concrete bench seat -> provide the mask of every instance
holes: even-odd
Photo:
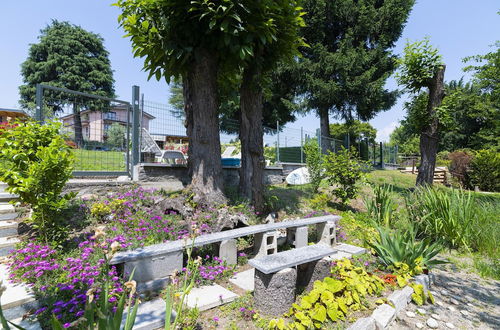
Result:
[[[321,244],[315,244],[274,254],[259,258],[249,260],[249,264],[264,274],[268,274],[275,273],[283,269],[292,267],[311,262],[322,259],[324,257],[334,254],[337,250],[329,246]]]
[[[308,243],[308,225],[316,225],[318,234],[318,241],[330,246],[336,243],[335,221],[340,219],[340,216],[329,215],[325,216],[266,224],[256,225],[198,236],[194,240],[186,239],[152,245],[142,248],[120,252],[111,259],[110,264],[122,267],[125,279],[135,268],[134,278],[138,283],[138,289],[142,291],[156,291],[161,290],[163,285],[168,283],[169,276],[183,268],[183,257],[184,249],[191,247],[197,247],[214,244],[221,258],[229,264],[237,264],[237,245],[236,238],[255,234],[254,247],[256,258],[277,253],[278,229],[287,229],[287,241],[295,248],[305,247]]]
[[[157,244],[138,249],[120,252],[113,257],[110,263],[113,265],[162,255],[181,250],[192,246],[196,247],[210,244],[254,234],[269,232],[279,230],[277,229],[304,227],[310,225],[319,224],[329,222],[333,222],[340,219],[340,216],[331,215],[303,219],[267,224],[256,225],[204,235],[195,238],[194,243],[192,239],[182,240],[178,240],[170,242]]]

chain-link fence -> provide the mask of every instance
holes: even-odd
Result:
[[[177,109],[170,104],[147,101],[143,95],[140,99],[138,86],[133,87],[133,103],[44,85],[40,85],[37,91],[37,118],[41,119],[56,118],[62,122],[64,132],[67,136],[67,143],[74,148],[76,159],[75,172],[80,175],[97,175],[130,174],[132,164],[141,163],[169,164],[186,165],[190,138],[186,134],[183,111]],[[277,122],[275,127],[264,127],[264,154],[267,166],[289,163],[303,164],[306,160],[304,145],[309,139],[315,139],[319,147],[323,146],[324,151],[337,152],[343,148],[354,148],[361,158],[379,167],[397,164],[397,148],[380,143],[369,143],[367,139],[352,140],[348,135],[343,139],[320,136],[319,130],[310,131],[299,128],[281,127]],[[224,118],[220,124],[221,158],[224,166],[239,166],[241,155],[238,121]]]

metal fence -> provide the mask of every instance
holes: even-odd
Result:
[[[74,148],[75,159],[74,176],[130,175],[130,150],[131,104],[126,101],[45,85],[38,85],[36,100],[36,119],[42,122],[56,119],[62,123],[62,130],[66,137],[66,143]]]
[[[69,144],[74,147],[76,158],[75,175],[81,176],[114,175],[131,175],[132,166],[139,163],[174,164],[185,164],[189,142],[186,132],[183,112],[177,110],[170,104],[149,101],[139,95],[139,87],[134,86],[132,90],[132,102],[120,100],[44,85],[38,85],[36,101],[36,118],[41,121],[54,117],[61,121]],[[289,163],[305,163],[304,144],[310,139],[316,139],[319,145],[326,143],[329,151],[337,152],[343,148],[355,148],[362,159],[369,161],[375,166],[382,167],[397,163],[397,148],[379,143],[369,143],[366,139],[353,142],[347,136],[342,140],[321,136],[319,130],[310,131],[299,128],[281,127],[279,122],[275,127],[264,127],[264,154],[267,166]],[[238,136],[239,124],[237,120],[223,119],[220,125],[220,137],[223,166],[238,166],[240,157],[240,144]]]

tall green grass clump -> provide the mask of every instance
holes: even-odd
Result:
[[[494,199],[489,201],[481,200],[471,192],[453,189],[440,189],[429,187],[421,187],[416,189],[414,193],[408,196],[406,200],[408,215],[411,221],[415,223],[417,231],[420,236],[441,240],[453,248],[464,248],[469,251],[477,251],[489,254],[498,252],[500,236],[500,221],[498,215],[500,211],[500,201]]]
[[[393,198],[393,191],[391,186],[386,184],[381,185],[374,185],[373,190],[374,195],[373,198],[368,198],[364,199],[364,203],[370,218],[374,220],[378,225],[382,225],[387,227],[391,226],[394,219],[394,213],[397,209],[397,205]]]

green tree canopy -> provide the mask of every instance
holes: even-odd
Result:
[[[303,87],[301,94],[305,101],[306,109],[317,112],[321,122],[321,135],[329,137],[329,115],[349,121],[355,119],[368,120],[380,111],[389,109],[394,103],[398,93],[385,89],[385,83],[396,67],[396,58],[391,51],[401,34],[415,0],[386,0],[382,1],[366,0],[355,1],[351,0],[330,1],[326,0],[305,0],[304,5],[306,26],[302,31],[302,35],[310,46],[301,48],[302,57],[301,62],[302,74],[300,83]],[[323,149],[328,148],[324,144]]]
[[[366,122],[362,122],[358,120],[354,120],[347,123],[338,123],[330,124],[330,134],[332,138],[339,140],[344,140],[347,135],[349,136],[350,145],[353,145],[363,140],[368,139],[369,142],[374,143],[375,141],[377,130],[373,126]]]
[[[19,87],[21,99],[20,103],[23,108],[34,108],[36,85],[40,83],[97,95],[109,97],[114,97],[114,79],[107,51],[104,46],[104,39],[97,34],[87,31],[80,27],[69,23],[53,20],[51,24],[41,30],[38,43],[31,44],[28,57],[21,67],[21,72],[24,84]],[[65,105],[73,104],[75,137],[78,146],[83,143],[80,114],[80,109],[94,107],[97,111],[109,108],[104,103],[82,98],[76,98],[64,93],[50,91],[45,94],[45,103],[52,112],[61,111]]]

